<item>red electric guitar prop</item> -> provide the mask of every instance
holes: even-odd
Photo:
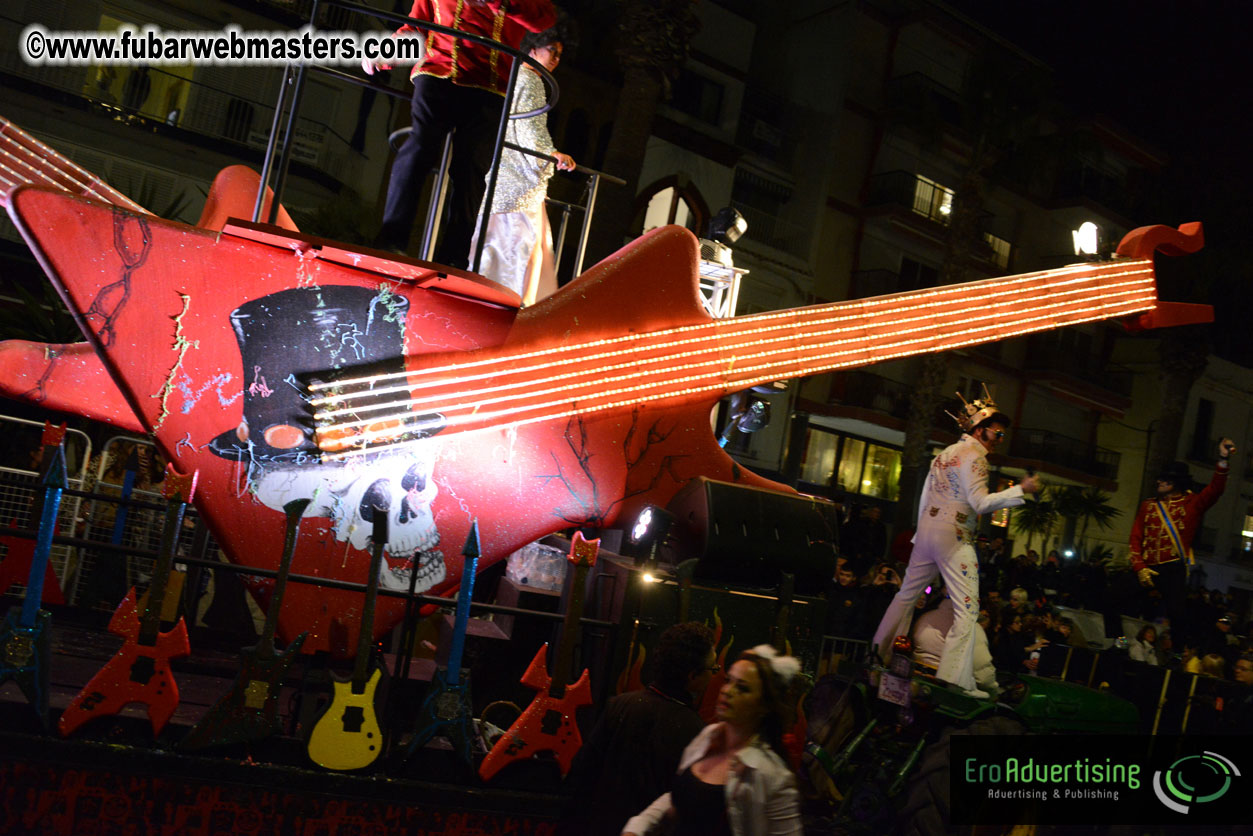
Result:
[[[719,398],[752,385],[1111,318],[1157,327],[1212,319],[1209,307],[1172,305],[1156,299],[1153,253],[1194,252],[1202,243],[1200,226],[1142,228],[1125,238],[1115,260],[880,297],[712,321],[699,301],[697,240],[678,226],[651,231],[536,305],[517,311],[517,295],[477,275],[238,220],[212,231],[141,215],[109,194],[76,189],[91,198],[24,184],[0,193],[17,227],[80,325],[89,344],[54,346],[16,342],[0,343],[0,393],[150,431],[169,460],[207,480],[197,505],[231,561],[272,560],[282,551],[277,517],[291,498],[312,498],[291,571],[348,581],[361,578],[370,559],[361,495],[380,482],[393,499],[384,583],[391,589],[438,593],[460,583],[461,561],[441,544],[465,542],[472,518],[479,519],[484,569],[531,541],[573,525],[609,526],[651,504],[662,506],[696,476],[789,491],[740,467],[716,443],[707,416]],[[288,590],[277,632],[285,642],[307,629],[305,648],[347,655],[358,628],[354,592],[299,584]],[[215,215],[250,215],[255,194],[215,186]],[[390,596],[380,602],[372,630],[379,637],[403,620],[404,600]]]
[[[382,752],[383,741],[375,710],[375,695],[383,674],[382,666],[372,662],[371,626],[373,622],[381,568],[388,535],[387,506],[374,505],[372,536],[372,556],[361,615],[356,661],[353,674],[346,680],[334,680],[332,701],[315,722],[306,747],[311,760],[327,769],[342,771],[361,769],[373,763]]]
[[[415,734],[406,749],[405,758],[411,757],[416,750],[434,737],[443,735],[452,745],[454,750],[467,765],[473,766],[472,743],[474,737],[472,704],[469,683],[469,672],[461,668],[478,558],[480,551],[477,522],[472,522],[469,536],[462,551],[464,571],[462,584],[459,591],[447,666],[436,670],[430,688],[419,711]]]
[[[278,705],[283,680],[307,634],[299,634],[282,652],[276,649],[274,637],[292,559],[298,538],[300,520],[309,503],[305,498],[289,502],[285,507],[286,521],[284,550],[267,610],[264,627],[256,645],[241,651],[241,669],[230,691],[218,701],[179,743],[179,748],[186,751],[261,740],[279,732]]]
[[[68,736],[93,717],[116,714],[129,703],[140,703],[146,706],[154,736],[159,735],[178,706],[180,693],[168,662],[189,655],[190,646],[185,622],[181,615],[173,628],[165,632],[160,630],[163,604],[187,505],[196,492],[197,472],[184,476],[168,464],[161,491],[167,502],[160,548],[154,567],[143,613],[137,613],[138,594],[133,586],[110,619],[109,631],[125,637],[124,645],[87,684],[60,716],[58,727],[61,736]]]
[[[569,560],[574,566],[569,606],[564,617],[560,642],[551,677],[547,669],[547,643],[541,647],[523,675],[522,683],[538,691],[533,700],[503,736],[499,738],[480,766],[479,775],[488,781],[507,764],[529,758],[538,753],[552,752],[564,777],[568,773],[573,759],[583,743],[576,719],[576,709],[592,703],[589,674],[586,668],[573,684],[567,682],[583,608],[586,575],[595,562],[600,540],[587,541],[577,530],[573,539]]]
[[[44,489],[37,536],[30,565],[23,604],[10,610],[0,628],[0,685],[12,680],[16,683],[46,728],[48,724],[49,666],[51,651],[51,614],[41,608],[43,592],[62,494],[67,485],[63,443],[66,428],[63,423],[59,428],[46,421],[42,437],[43,453],[41,467]],[[15,559],[11,551],[5,561]]]

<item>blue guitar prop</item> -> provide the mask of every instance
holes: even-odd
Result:
[[[464,762],[472,767],[473,717],[468,674],[461,666],[477,563],[480,553],[478,526],[474,519],[462,552],[465,561],[447,667],[439,668],[434,675],[430,689],[419,711],[415,735],[408,745],[405,755],[406,760],[420,747],[436,736],[441,736],[447,739]]]
[[[43,475],[44,494],[37,537],[23,604],[10,610],[0,628],[0,685],[14,680],[44,726],[48,726],[49,697],[48,693],[51,638],[51,615],[41,608],[44,581],[63,491],[67,485],[63,443],[65,427],[57,428],[46,422],[42,440],[44,446]]]

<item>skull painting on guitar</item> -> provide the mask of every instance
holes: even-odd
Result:
[[[313,497],[305,517],[329,517],[334,538],[364,552],[371,547],[372,521],[379,508],[389,515],[389,541],[379,580],[381,587],[408,591],[411,572],[417,571],[413,589],[421,593],[444,581],[447,572],[431,504],[438,493],[430,461],[412,447],[402,455],[393,455],[353,464],[317,464],[267,469],[251,484],[254,496],[268,507],[279,509],[294,497]]]

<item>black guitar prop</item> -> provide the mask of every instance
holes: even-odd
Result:
[[[284,548],[273,591],[267,609],[266,620],[257,645],[241,650],[241,668],[230,691],[219,700],[191,730],[178,746],[186,751],[261,740],[279,732],[278,704],[283,679],[294,661],[307,635],[301,632],[282,652],[277,650],[274,641],[278,618],[298,537],[300,520],[311,499],[297,499],[285,504],[286,532]]]

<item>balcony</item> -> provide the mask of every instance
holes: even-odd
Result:
[[[900,275],[896,272],[884,269],[855,271],[851,274],[850,287],[848,298],[853,299],[858,299],[891,294],[898,292],[900,285]]]
[[[1024,371],[1030,372],[1060,374],[1126,398],[1131,396],[1134,372],[1127,367],[1100,362],[1091,352],[1073,351],[1058,343],[1056,331],[1033,335],[1028,338],[1026,357],[1023,364]]]
[[[1013,429],[1009,453],[1011,457],[1034,460],[1063,467],[1105,480],[1116,481],[1121,456],[1117,452],[1099,447],[1094,444],[1042,429],[1022,427]]]
[[[1134,217],[1133,197],[1128,194],[1126,178],[1109,172],[1105,172],[1088,165],[1080,165],[1061,171],[1055,180],[1052,197],[1055,204],[1061,206],[1069,206],[1088,201],[1098,204],[1124,217]]]
[[[741,107],[735,142],[743,148],[769,160],[786,169],[791,167],[791,161],[797,147],[797,135],[788,127],[796,108],[789,100],[750,86],[745,92]]]
[[[129,128],[162,134],[220,149],[224,141],[263,153],[272,123],[274,98],[268,91],[276,88],[280,70],[254,66],[254,83],[245,96],[154,67],[30,66],[23,62],[17,49],[0,52],[0,77],[6,76],[5,86],[24,87],[41,98],[79,104],[84,110],[94,110]],[[292,147],[292,162],[303,163],[343,183],[356,176],[351,168],[360,164],[361,155],[350,148],[348,141],[322,122],[299,117]],[[0,17],[0,37],[15,44],[24,25],[7,17]]]
[[[932,118],[951,126],[960,127],[962,122],[962,107],[959,93],[944,86],[919,71],[890,79],[885,86],[885,104],[890,113],[909,114],[909,119]]]
[[[920,175],[905,171],[895,171],[875,175],[871,181],[868,208],[885,207],[899,208],[942,225],[947,225],[951,208],[953,191]]]
[[[907,418],[911,388],[906,385],[872,373],[861,371],[848,371],[833,374],[828,402],[833,405],[857,407],[885,413],[901,420]]]

